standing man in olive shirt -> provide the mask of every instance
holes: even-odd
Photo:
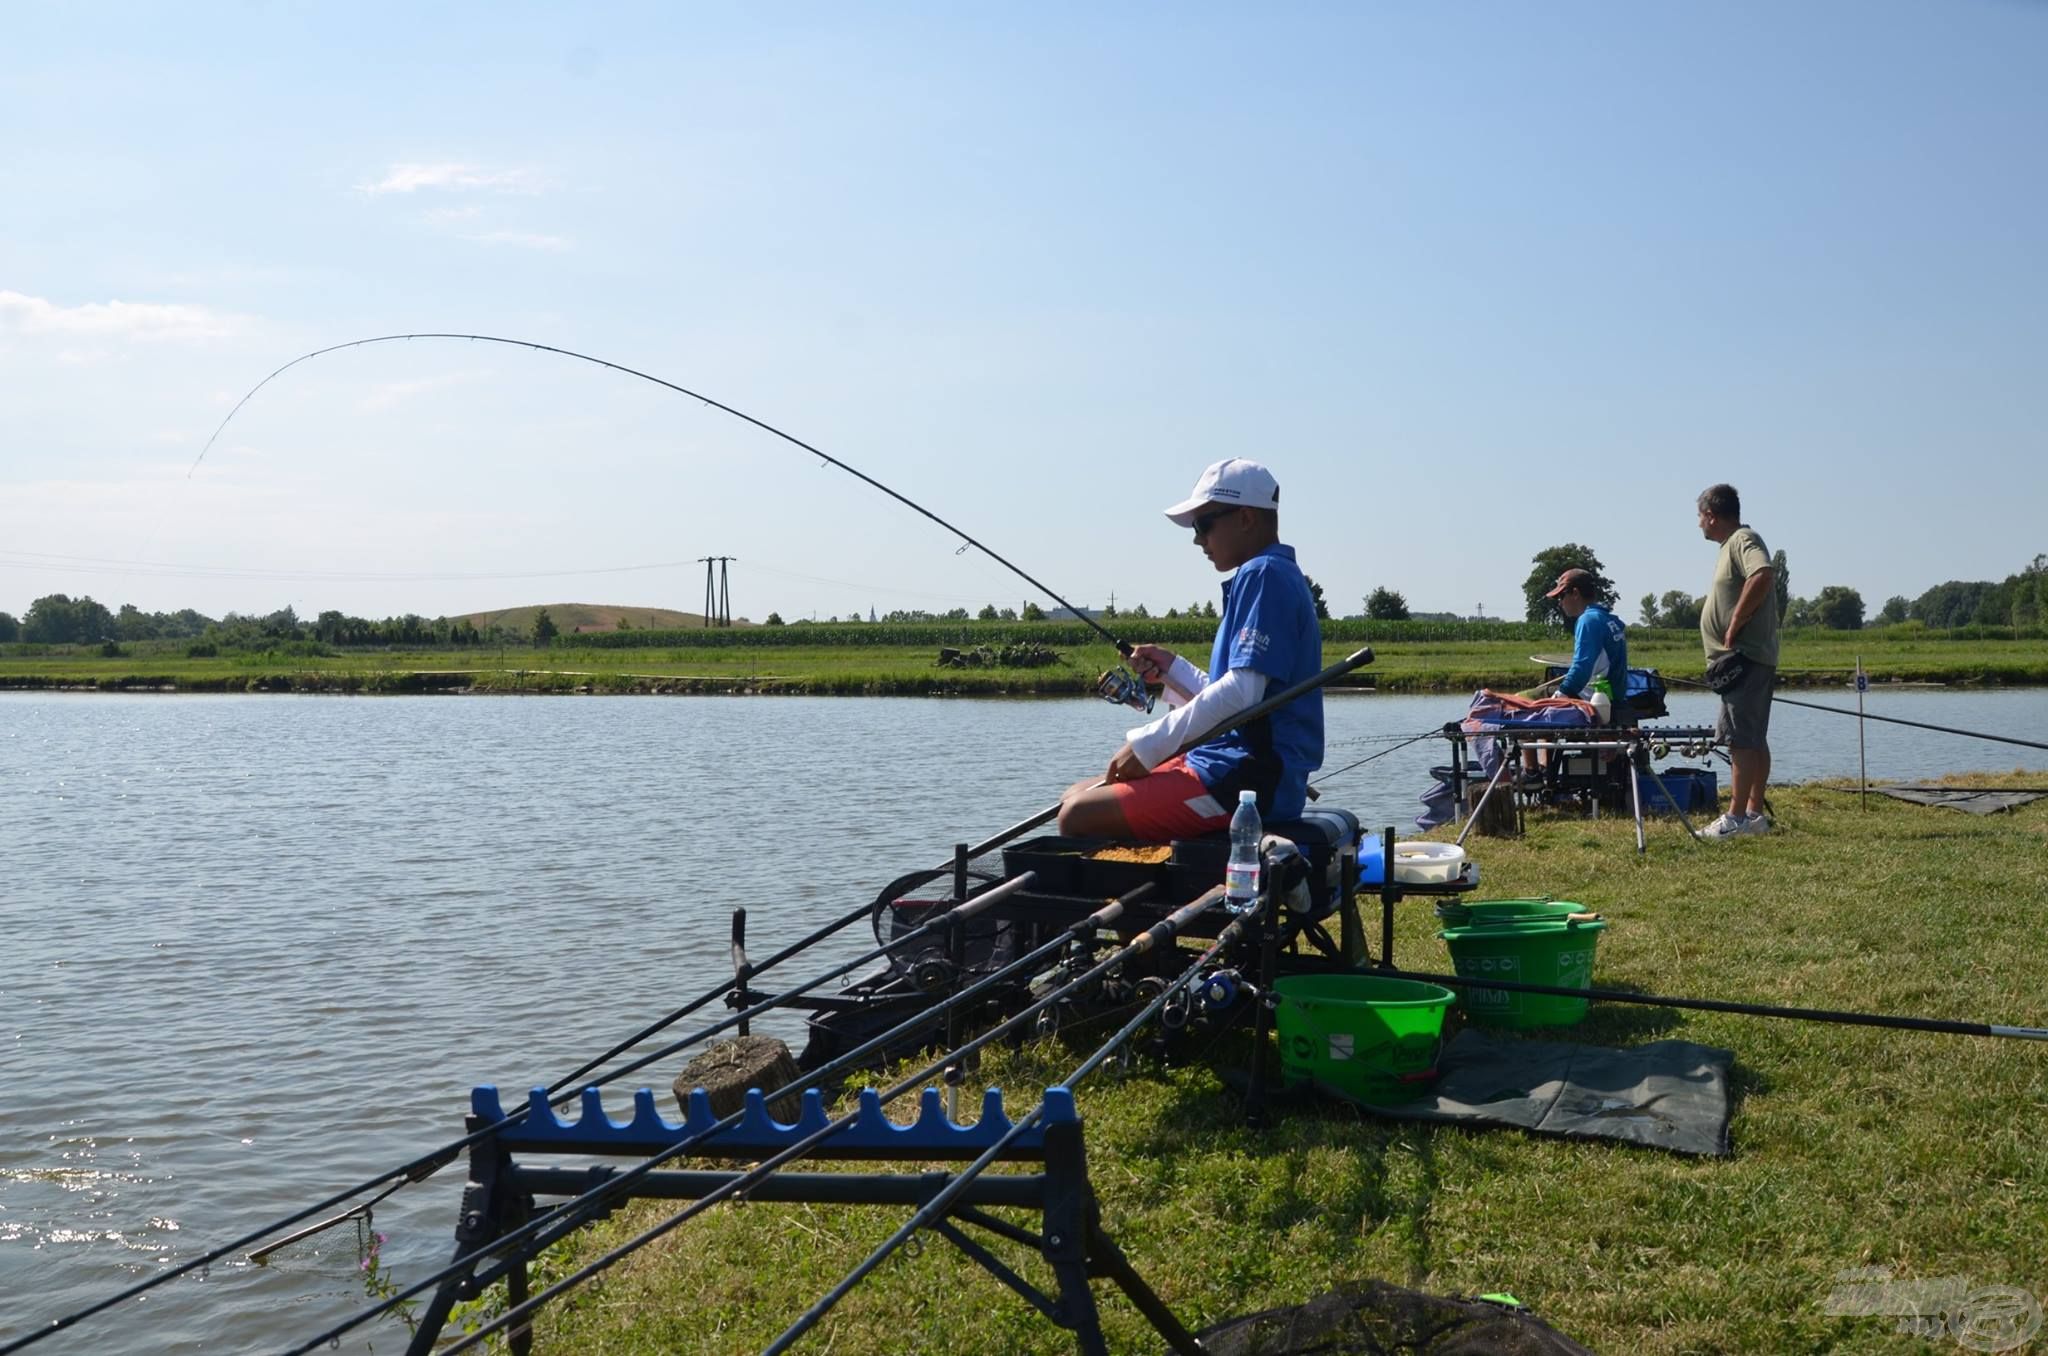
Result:
[[[1741,678],[1720,693],[1722,703],[1716,731],[1729,750],[1733,767],[1730,809],[1705,829],[1702,836],[1716,840],[1768,832],[1771,824],[1762,809],[1771,760],[1766,738],[1779,648],[1779,615],[1771,557],[1758,533],[1740,521],[1740,498],[1732,485],[1716,484],[1698,498],[1699,525],[1705,538],[1721,546],[1703,604],[1700,626],[1709,668],[1731,653],[1740,655]]]

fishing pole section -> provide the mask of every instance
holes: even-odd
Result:
[[[300,355],[268,374],[240,398],[210,435],[186,473],[189,479],[231,422],[260,391],[292,368],[330,354],[369,346],[425,340],[445,340],[502,345],[584,362],[663,387],[742,421],[850,475],[923,516],[960,540],[956,555],[972,547],[1031,586],[1110,643],[1127,663],[1108,670],[1098,681],[1097,693],[1112,703],[1131,706],[1148,714],[1154,709],[1155,696],[1128,666],[1134,647],[1013,562],[950,521],[861,470],[782,429],[705,394],[636,368],[570,349],[528,340],[474,333],[420,332],[369,337],[327,346]]]

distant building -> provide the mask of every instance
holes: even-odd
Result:
[[[1089,621],[1101,620],[1102,612],[1098,609],[1084,607],[1078,608],[1057,607],[1046,610],[1045,616],[1050,620],[1066,620]]]

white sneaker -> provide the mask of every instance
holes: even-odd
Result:
[[[1767,834],[1772,826],[1768,816],[1760,812],[1746,817],[1739,822],[1736,832],[1746,836]]]
[[[1731,814],[1724,813],[1698,833],[1702,839],[1721,841],[1731,839],[1746,832],[1745,821]]]

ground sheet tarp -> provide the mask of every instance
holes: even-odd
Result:
[[[1724,1156],[1730,1152],[1728,1075],[1734,1057],[1729,1051],[1681,1040],[1666,1040],[1626,1049],[1520,1039],[1467,1027],[1446,1046],[1438,1062],[1439,1075],[1429,1095],[1408,1104],[1366,1107],[1372,1113],[1400,1119],[1512,1126],[1547,1135],[1618,1140],[1691,1155]]]
[[[1946,787],[1894,786],[1871,786],[1870,792],[1913,803],[1959,810],[1972,814],[1985,815],[2012,810],[2048,795],[2043,791],[2019,789],[2006,790]],[[1858,794],[1859,788],[1830,788]]]

